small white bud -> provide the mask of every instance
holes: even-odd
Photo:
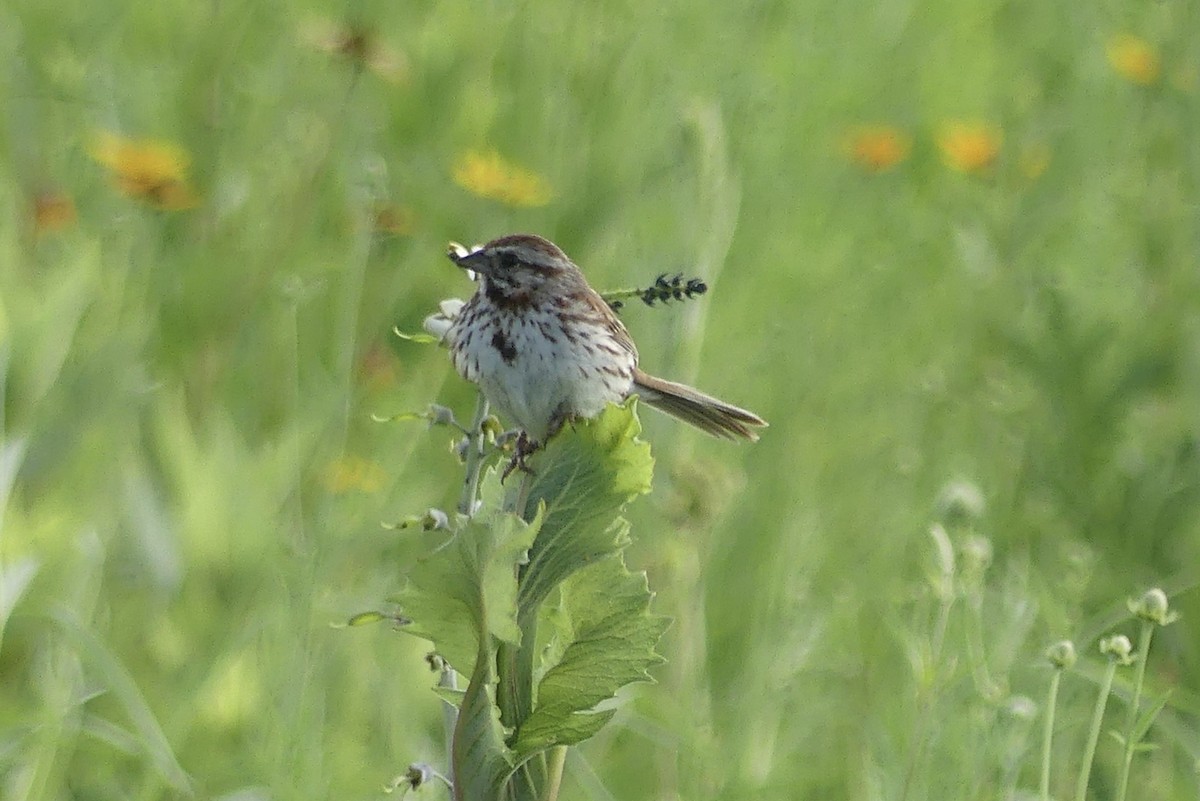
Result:
[[[1100,641],[1099,646],[1101,653],[1120,665],[1128,665],[1134,661],[1132,654],[1132,644],[1126,635],[1113,635]]]
[[[450,528],[448,515],[442,510],[435,508],[430,508],[426,512],[421,521],[423,529],[427,531],[438,530],[446,530]]]
[[[982,517],[986,510],[986,502],[983,492],[975,483],[964,480],[955,480],[945,484],[938,496],[937,506],[940,517],[949,524],[964,524],[973,522]]]
[[[1077,657],[1076,651],[1072,641],[1064,639],[1054,644],[1047,649],[1045,656],[1055,668],[1061,670],[1070,668],[1075,664]]]
[[[423,322],[423,329],[430,335],[434,337],[440,342],[444,343],[446,335],[457,318],[466,302],[455,298],[442,300],[439,305],[439,312],[426,317]]]
[[[930,528],[929,533],[935,549],[935,559],[930,578],[931,584],[936,595],[943,600],[950,600],[954,594],[954,580],[956,568],[954,550],[946,529],[939,523],[935,523]]]
[[[453,412],[450,408],[436,404],[431,404],[428,409],[428,414],[430,426],[446,425],[456,425],[456,419]]]
[[[1153,588],[1145,592],[1139,599],[1131,599],[1126,603],[1130,611],[1140,619],[1155,623],[1161,626],[1166,626],[1178,619],[1178,614],[1170,611],[1169,606],[1169,600],[1165,592],[1159,588]]]
[[[1016,719],[1028,721],[1036,718],[1038,711],[1038,705],[1031,699],[1027,696],[1021,695],[1016,695],[1009,698],[1007,702],[1007,710],[1010,715]]]

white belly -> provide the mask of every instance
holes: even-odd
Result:
[[[591,417],[599,413],[607,403],[623,400],[631,388],[635,356],[609,342],[570,341],[564,337],[550,337],[526,317],[507,314],[503,330],[496,326],[480,327],[465,320],[473,310],[468,307],[452,331],[453,342],[461,341],[460,347],[453,349],[455,367],[464,378],[477,384],[502,418],[525,431],[533,439],[543,441],[553,427],[575,417]]]

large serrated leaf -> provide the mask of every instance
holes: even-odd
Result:
[[[632,399],[625,406],[610,406],[597,418],[579,422],[553,439],[534,464],[535,471],[526,506],[527,518],[544,503],[545,509],[540,529],[529,555],[529,563],[523,568],[519,602],[521,610],[533,610],[560,583],[574,572],[618,550],[625,544],[627,526],[617,515],[632,498],[650,491],[653,468],[649,445],[637,439],[640,428]]]
[[[520,729],[514,748],[520,758],[553,745],[569,745],[590,737],[611,717],[612,711],[593,709],[600,702],[613,697],[620,688],[635,681],[651,681],[648,668],[663,661],[653,649],[669,623],[667,618],[649,613],[651,597],[644,574],[633,574],[628,571],[619,552],[575,573],[562,587],[562,602],[554,617],[560,641],[547,650],[562,654],[556,663],[546,669],[538,686],[536,706]]]
[[[454,797],[456,801],[489,801],[500,798],[502,789],[513,765],[512,753],[505,744],[499,710],[494,702],[495,682],[492,664],[494,660],[495,650],[488,637],[480,642],[474,670],[460,707],[453,738],[452,761],[454,772]]]
[[[450,542],[422,559],[414,566],[407,584],[396,597],[403,612],[413,622],[404,630],[431,641],[443,657],[461,673],[473,674],[476,656],[480,652],[479,631],[487,632],[504,642],[519,642],[520,631],[517,621],[517,571],[537,533],[539,520],[527,524],[512,514],[490,511],[458,531]]]

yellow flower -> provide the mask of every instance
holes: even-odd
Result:
[[[360,27],[346,25],[319,18],[312,18],[301,25],[300,33],[301,39],[311,46],[326,53],[342,57],[356,65],[369,70],[381,78],[394,84],[403,83],[408,76],[408,65],[404,55],[393,50],[381,41],[373,32]]]
[[[354,490],[366,493],[377,492],[382,488],[386,475],[383,469],[378,464],[360,457],[346,455],[332,462],[325,470],[324,483],[327,490],[335,494],[343,494]]]
[[[1002,135],[998,128],[979,122],[953,121],[946,124],[939,135],[937,141],[945,163],[952,168],[965,173],[982,173],[987,171],[994,163],[999,153],[1002,141]]]
[[[1129,34],[1122,34],[1109,39],[1106,50],[1108,60],[1113,69],[1122,77],[1135,84],[1146,86],[1156,83],[1161,73],[1161,63],[1158,53],[1150,43],[1139,37]]]
[[[45,191],[36,195],[32,201],[34,230],[35,234],[41,235],[64,229],[73,225],[77,219],[77,213],[75,205],[71,197],[59,191]]]
[[[907,158],[911,149],[911,140],[907,135],[893,127],[884,125],[857,127],[845,136],[843,143],[844,152],[849,160],[866,171],[875,173],[889,170]]]
[[[549,184],[539,175],[527,169],[507,161],[495,150],[487,151],[468,151],[453,169],[454,181],[460,186],[478,196],[518,207],[533,207],[546,205],[550,201],[552,194]]]
[[[190,160],[186,153],[174,144],[150,139],[136,140],[123,138],[111,133],[101,133],[90,147],[90,155],[99,163],[109,169],[114,184],[124,194],[147,203],[157,209],[177,211],[193,208],[198,204],[198,198],[189,182],[187,172]]]
[[[413,210],[407,206],[388,203],[381,203],[376,205],[373,211],[372,228],[376,233],[394,236],[407,236],[413,232],[415,217]]]

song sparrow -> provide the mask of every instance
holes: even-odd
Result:
[[[527,454],[556,433],[569,420],[595,416],[610,402],[618,402],[635,393],[647,404],[719,438],[757,440],[754,428],[768,425],[757,415],[686,386],[649,375],[638,368],[638,352],[626,328],[598,293],[589,286],[579,268],[554,244],[536,235],[517,234],[495,239],[474,252],[450,251],[452,261],[478,275],[479,289],[461,310],[446,334],[455,368],[464,378],[477,384],[491,404],[524,434],[522,446]]]

